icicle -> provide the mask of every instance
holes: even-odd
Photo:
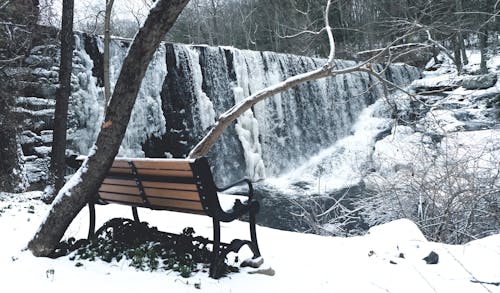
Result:
[[[203,78],[199,60],[199,53],[194,49],[187,47],[186,46],[186,50],[190,65],[192,70],[191,74],[193,78],[193,89],[197,98],[197,104],[199,116],[201,123],[202,130],[206,130],[214,124],[215,120],[215,113],[213,103],[203,90],[202,87]]]
[[[142,145],[150,136],[161,137],[166,131],[166,124],[162,109],[162,101],[160,96],[164,80],[167,73],[165,48],[161,45],[156,52],[149,66],[141,85],[139,93],[131,115],[131,120],[129,124],[119,152],[119,156],[131,157],[144,156],[142,149]],[[121,67],[123,60],[117,60],[113,57],[112,61],[114,72]],[[114,88],[118,74],[114,74],[112,78],[112,87]]]

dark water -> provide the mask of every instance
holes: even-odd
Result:
[[[324,224],[329,221],[333,220],[338,216],[339,210],[335,209],[321,217],[317,217],[326,211],[338,201],[348,209],[352,209],[354,200],[362,196],[365,190],[364,184],[360,184],[352,187],[339,190],[331,193],[310,195],[305,196],[299,193],[293,195],[287,194],[263,184],[256,183],[254,186],[255,197],[259,200],[261,207],[257,219],[257,223],[264,226],[283,230],[321,234],[329,234],[319,229],[313,224]],[[347,234],[354,234],[360,231],[365,231],[368,227],[358,215],[353,215],[359,217],[352,222],[344,227]]]

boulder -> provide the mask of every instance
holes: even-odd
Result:
[[[466,89],[472,90],[481,89],[486,89],[491,87],[495,85],[498,79],[497,74],[487,74],[483,75],[475,76],[464,78],[462,82],[462,86]]]

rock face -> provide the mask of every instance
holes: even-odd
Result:
[[[488,74],[484,75],[468,77],[463,80],[462,85],[464,88],[469,90],[486,89],[492,87],[496,84],[498,78],[497,74]]]
[[[55,105],[55,96],[58,80],[58,46],[51,44],[45,45],[41,44],[32,48],[29,55],[23,61],[20,66],[9,68],[6,71],[14,93],[16,97],[12,99],[12,111],[15,116],[17,134],[19,145],[19,152],[23,160],[25,178],[31,189],[43,188],[44,182],[47,178],[52,139],[53,117]],[[49,38],[44,41],[49,42]]]

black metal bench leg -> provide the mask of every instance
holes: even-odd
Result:
[[[93,203],[89,203],[88,205],[89,209],[89,218],[90,216],[89,226],[88,239],[90,239],[94,238],[95,228],[95,206]]]
[[[249,213],[250,231],[251,240],[253,248],[252,249],[254,255],[253,259],[261,256],[260,251],[258,246],[256,230],[256,212],[258,211],[258,207],[256,208],[251,208]]]
[[[209,276],[216,279],[220,278],[222,274],[220,262],[225,260],[220,260],[221,253],[220,240],[220,222],[214,218],[213,219],[213,227],[214,231],[213,240],[213,247],[212,258],[210,266]]]
[[[136,223],[140,223],[140,220],[138,214],[137,207],[132,207],[132,211],[134,220]]]

